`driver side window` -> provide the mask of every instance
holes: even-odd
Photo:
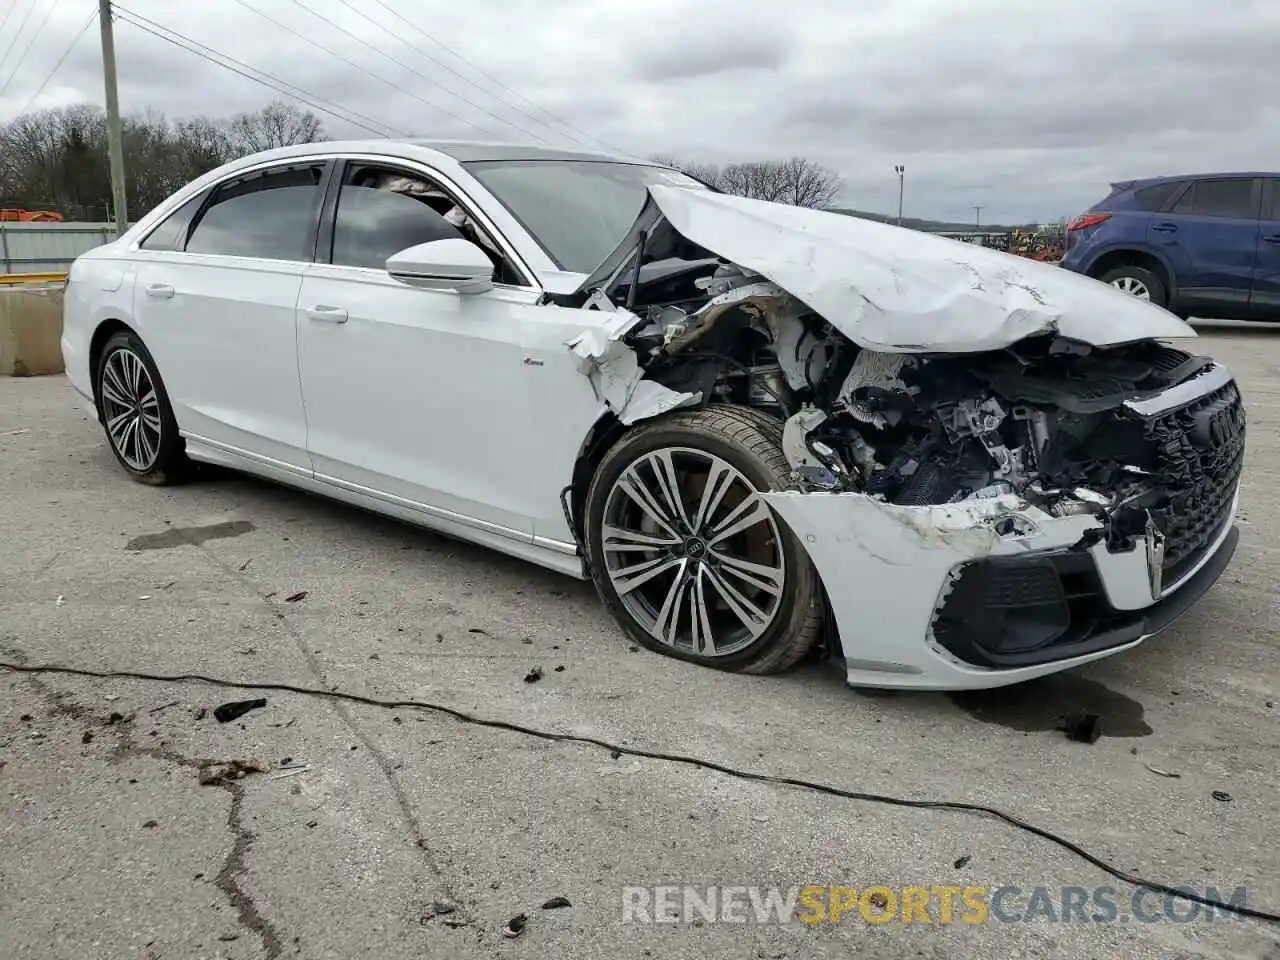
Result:
[[[424,177],[387,167],[353,163],[348,165],[338,196],[334,223],[332,264],[382,269],[390,256],[411,246],[442,239],[462,238],[478,246],[487,253],[494,264],[494,283],[523,284],[521,276],[502,254],[501,249],[449,194]]]

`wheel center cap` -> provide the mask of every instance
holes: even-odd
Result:
[[[703,540],[694,537],[688,539],[685,543],[685,554],[692,559],[697,559],[702,557],[706,551],[706,546]]]

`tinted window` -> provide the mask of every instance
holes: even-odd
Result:
[[[139,244],[140,248],[151,250],[180,250],[186,237],[187,229],[191,219],[197,212],[206,195],[203,191],[181,206],[164,220]]]
[[[1177,181],[1173,182],[1158,184],[1135,191],[1134,197],[1137,204],[1142,210],[1157,211],[1164,209],[1169,200],[1182,188],[1184,182]]]
[[[1253,181],[1249,179],[1205,180],[1193,183],[1178,201],[1173,212],[1208,216],[1246,218],[1254,216],[1252,200]]]
[[[270,170],[254,174],[219,187],[211,204],[196,225],[187,243],[186,252],[303,261],[312,260],[313,222],[320,200],[320,182],[323,165]]]
[[[654,166],[603,161],[492,161],[467,163],[469,170],[497,197],[543,247],[562,270],[588,274],[600,265],[625,237],[647,201],[649,184],[662,184],[707,189],[697,181],[673,170]]]
[[[390,256],[411,246],[437,240],[463,237],[461,232],[420,199],[404,193],[374,187],[345,185],[339,195],[335,223],[332,262],[338,264],[383,269]]]
[[[1263,218],[1270,220],[1280,220],[1280,180],[1274,179],[1266,181],[1268,197],[1264,207]]]

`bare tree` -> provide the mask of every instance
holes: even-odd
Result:
[[[317,141],[323,134],[322,124],[316,114],[282,101],[274,101],[255,113],[244,113],[232,118],[227,131],[233,147],[239,153],[247,154],[274,148]]]
[[[815,208],[827,208],[837,199],[842,185],[839,175],[834,171],[806,158],[794,157],[788,160],[755,161],[732,164],[724,167],[680,160],[666,155],[652,157],[657,162],[673,167],[723,192],[751,198]]]

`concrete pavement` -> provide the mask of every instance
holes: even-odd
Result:
[[[777,679],[716,674],[631,648],[586,585],[423,531],[240,476],[222,476],[182,488],[152,489],[130,482],[60,377],[0,382],[0,659],[336,688],[376,698],[428,700],[490,718],[864,791],[991,804],[1073,840],[1123,869],[1172,884],[1246,889],[1248,905],[1280,912],[1280,862],[1269,828],[1280,819],[1276,771],[1280,724],[1274,584],[1280,565],[1280,500],[1270,479],[1280,466],[1280,342],[1267,330],[1214,330],[1195,346],[1233,365],[1245,387],[1251,425],[1241,550],[1216,590],[1167,633],[1135,651],[1039,684],[967,697],[856,694],[820,664]],[[1133,890],[1060,848],[985,817],[857,802],[465,724],[442,716],[268,692],[266,707],[219,725],[212,707],[254,695],[207,685],[0,674],[0,955],[7,957],[702,957],[1280,957],[1280,927],[1230,920],[1174,922],[1150,899],[1157,922],[955,922],[867,924],[855,914],[839,924],[623,923],[623,887],[664,884],[1044,887],[1114,887],[1124,908]],[[1104,714],[1107,733],[1093,746],[1069,742],[1055,728],[1059,715],[1080,708]],[[202,786],[201,764],[254,760],[268,771]],[[528,925],[516,940],[502,936],[504,923],[524,912]],[[539,909],[560,895],[571,907]]]

